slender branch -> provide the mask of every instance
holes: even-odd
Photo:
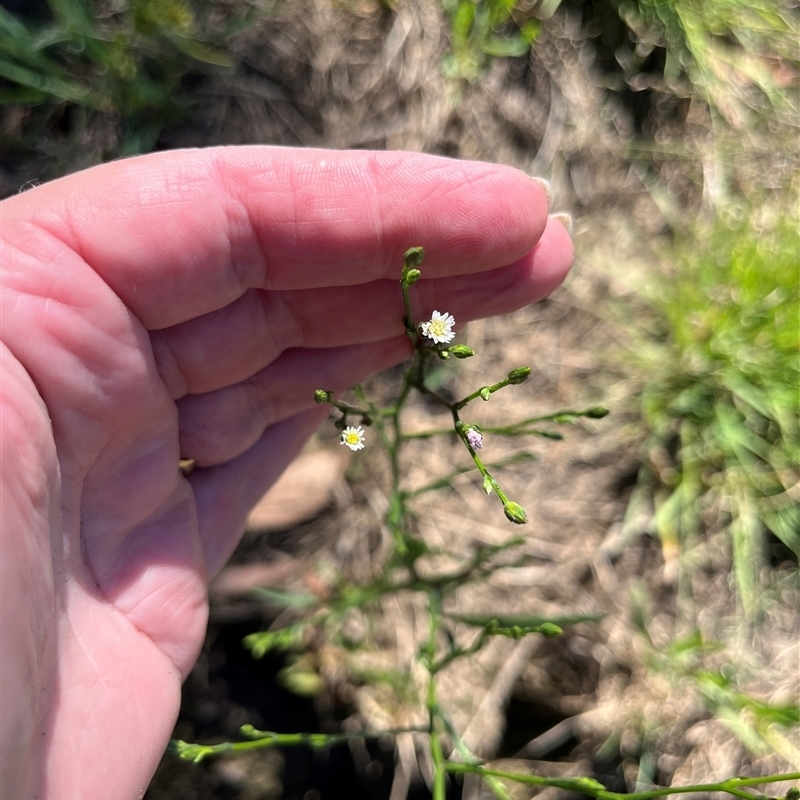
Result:
[[[320,749],[329,747],[358,738],[376,738],[388,735],[395,736],[405,733],[427,733],[427,728],[405,727],[379,731],[362,731],[333,734],[317,733],[280,733],[257,730],[249,725],[244,725],[240,731],[243,736],[253,737],[241,742],[226,742],[214,745],[205,745],[190,743],[180,740],[173,740],[170,744],[170,751],[177,753],[181,758],[198,763],[207,757],[232,752],[242,752],[270,747],[309,747],[313,749]]]
[[[473,773],[483,777],[497,777],[532,786],[560,788],[578,792],[602,800],[649,800],[674,794],[689,794],[719,791],[750,800],[758,800],[758,796],[742,791],[742,787],[800,779],[800,772],[780,775],[773,775],[756,778],[733,778],[714,783],[654,789],[631,793],[620,793],[608,790],[593,778],[548,778],[531,774],[517,773],[487,768],[479,764],[455,762],[447,762],[446,767],[447,771],[453,774]]]

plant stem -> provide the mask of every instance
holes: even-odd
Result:
[[[577,792],[603,800],[649,800],[674,794],[704,793],[718,791],[749,800],[758,800],[756,795],[742,791],[742,787],[800,779],[800,772],[780,775],[774,775],[756,778],[734,778],[715,783],[654,789],[631,793],[619,793],[605,789],[595,779],[581,778],[550,778],[487,768],[479,764],[448,762],[444,765],[449,773],[456,774],[472,773],[484,777],[497,777],[532,786],[561,788]]]
[[[271,747],[293,747],[304,746],[316,749],[330,747],[357,738],[374,738],[389,735],[395,736],[404,733],[416,732],[421,733],[428,732],[423,728],[406,727],[376,732],[362,731],[335,734],[315,733],[280,733],[265,731],[258,731],[250,726],[243,726],[242,731],[243,735],[256,737],[240,742],[226,742],[214,745],[205,745],[191,744],[179,740],[171,742],[170,749],[177,752],[181,757],[198,763],[206,757],[231,752],[241,752]]]
[[[427,694],[427,706],[429,718],[429,737],[433,768],[433,800],[446,800],[446,777],[447,773],[440,735],[437,724],[438,714],[438,704],[436,696],[435,667],[436,649],[438,634],[441,624],[441,595],[437,588],[428,589],[429,615],[430,621],[428,638],[423,653],[423,660],[429,672],[429,680]]]

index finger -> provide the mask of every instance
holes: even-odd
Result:
[[[546,225],[547,203],[543,188],[523,173],[507,166],[461,161],[415,153],[305,150],[256,146],[168,152],[110,163],[55,181],[5,201],[6,233],[11,233],[15,222],[46,229],[53,247],[65,244],[87,262],[149,329],[164,328],[226,306],[252,287],[276,290],[353,285],[399,274],[404,249],[419,245],[426,248],[425,277],[438,277],[494,269],[519,259],[534,247]]]

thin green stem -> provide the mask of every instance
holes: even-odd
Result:
[[[465,762],[473,765],[480,766],[480,761],[470,750],[460,735],[449,717],[439,705],[437,711],[442,724],[451,737],[455,749],[464,760]],[[498,800],[511,800],[508,792],[505,787],[496,777],[486,775],[483,779]],[[448,764],[446,768],[450,771]]]
[[[429,606],[429,634],[423,653],[423,661],[429,672],[429,680],[427,694],[427,706],[429,718],[429,737],[433,768],[433,800],[446,800],[446,777],[447,773],[440,735],[437,724],[438,714],[438,702],[436,696],[435,669],[436,647],[442,618],[441,595],[437,589],[431,588],[427,591]]]
[[[437,673],[454,661],[462,657],[474,654],[479,651],[484,647],[488,637],[484,630],[476,640],[474,644],[467,648],[462,648],[455,646],[446,654],[430,666],[430,671],[432,675]]]
[[[447,770],[442,748],[440,736],[439,732],[432,728],[429,734],[431,753],[433,765],[433,790],[432,792],[433,800],[446,800],[446,784]],[[430,680],[433,681],[433,675]]]
[[[504,379],[490,386],[484,386],[472,393],[468,395],[461,400],[452,405],[458,411],[472,401],[479,398],[488,399],[488,395],[492,394],[510,384],[509,378]]]
[[[452,435],[456,433],[452,427],[448,427],[446,428],[434,429],[426,431],[403,434],[403,438],[408,440],[415,439],[431,438],[436,436],[445,435]]]
[[[706,793],[718,791],[749,800],[758,800],[756,795],[742,791],[742,787],[800,779],[800,772],[780,775],[773,775],[756,778],[734,778],[715,783],[654,789],[631,793],[619,793],[605,789],[597,780],[589,778],[547,778],[535,775],[492,769],[473,763],[447,762],[445,766],[448,772],[455,774],[473,773],[483,777],[497,777],[523,784],[541,787],[554,787],[573,791],[602,800],[649,800],[674,794]]]
[[[340,401],[331,400],[329,404],[333,407],[340,411],[345,415],[353,415],[370,416],[372,412],[368,410],[359,408]]]
[[[411,309],[409,290],[409,285],[405,280],[401,280],[401,286],[405,312],[405,316],[403,321],[405,326],[406,334],[411,339],[412,345],[416,348],[420,345],[420,340],[416,328]]]
[[[389,508],[385,521],[398,551],[405,554],[406,548],[404,526],[405,507],[400,489],[400,470],[399,457],[400,441],[398,437],[399,427],[399,416],[402,404],[399,400],[389,415],[386,425],[382,418],[386,416],[366,396],[361,385],[352,388],[356,396],[366,404],[373,421],[374,427],[390,460],[391,474],[391,488],[389,502]],[[387,429],[387,424],[392,432],[391,437]]]
[[[295,747],[302,746],[318,749],[330,747],[357,738],[375,738],[387,735],[394,736],[409,732],[425,733],[428,729],[415,727],[398,728],[376,732],[363,731],[334,734],[316,733],[279,733],[267,731],[259,731],[246,724],[241,730],[242,735],[249,737],[247,741],[237,742],[226,742],[214,745],[203,745],[174,740],[170,744],[170,750],[177,753],[181,758],[198,763],[206,757],[233,752],[242,752],[270,747]]]

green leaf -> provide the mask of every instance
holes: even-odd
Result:
[[[317,604],[318,600],[314,595],[308,593],[284,591],[265,587],[257,587],[251,590],[250,594],[273,605],[288,608],[302,609],[309,608]]]
[[[0,56],[0,77],[31,90],[55,97],[62,101],[68,101],[80,103],[96,109],[108,109],[110,105],[109,100],[76,82],[43,74],[13,62],[4,57]]]
[[[467,0],[462,0],[458,5],[457,9],[453,17],[451,29],[453,38],[455,42],[465,42],[468,38],[474,21],[476,10],[476,4]]]
[[[259,659],[274,649],[285,651],[294,647],[302,641],[304,630],[304,624],[297,624],[292,626],[272,631],[264,631],[251,634],[243,638],[243,646],[251,651],[253,658]]]
[[[493,37],[483,42],[480,49],[486,54],[493,57],[517,57],[522,56],[528,53],[530,49],[530,42],[520,34],[512,38]]]
[[[790,505],[764,514],[763,518],[766,525],[784,545],[800,559],[800,505]]]
[[[320,676],[315,672],[308,670],[297,670],[290,667],[279,672],[278,677],[279,682],[288,690],[294,694],[303,697],[310,697],[320,693],[324,687],[324,682]]]
[[[234,66],[234,61],[229,54],[222,50],[190,38],[172,33],[165,33],[166,38],[174,45],[177,50],[190,57],[200,62],[220,67],[231,68]]]
[[[71,31],[85,36],[94,37],[98,35],[97,19],[92,9],[81,0],[48,0],[48,4],[57,20]]]

